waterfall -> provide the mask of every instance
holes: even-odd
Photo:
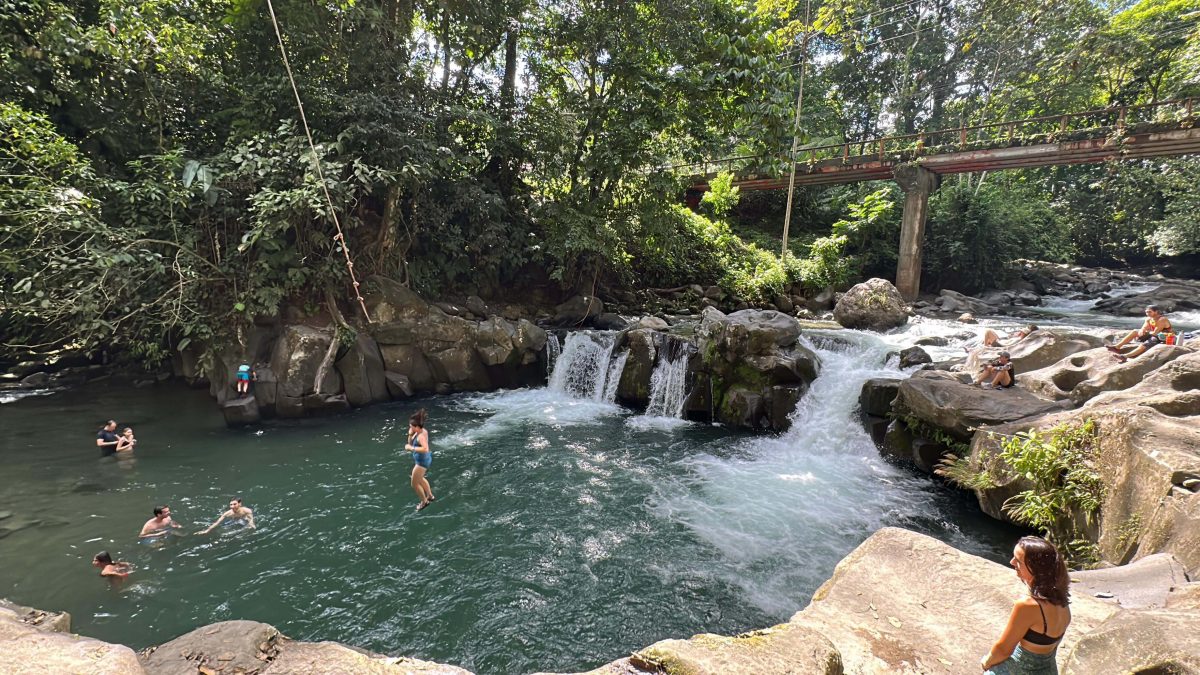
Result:
[[[615,399],[617,384],[628,353],[623,353],[614,359],[612,354],[617,333],[609,331],[578,331],[568,334],[559,356],[555,361],[548,385],[549,389],[563,392],[575,398],[589,399],[600,402],[610,402]]]
[[[551,377],[556,363],[561,353],[561,346],[557,335],[553,333],[548,333],[545,345],[546,357],[546,368],[547,378]]]
[[[691,345],[682,341],[676,340],[665,343],[660,351],[661,355],[651,375],[649,400],[646,411],[646,416],[681,418],[687,393],[686,388],[686,380],[689,358],[693,349]]]

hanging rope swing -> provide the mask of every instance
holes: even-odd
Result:
[[[806,0],[804,30],[801,49],[802,53],[798,95],[794,119],[792,148],[789,156],[790,166],[790,174],[788,188],[787,203],[782,235],[782,242],[781,259],[785,259],[789,252],[788,241],[795,183],[796,167],[796,156],[799,142],[800,126],[804,95],[804,85],[808,59],[808,46],[810,31],[810,20],[811,0]]]
[[[324,194],[331,218],[334,224],[336,233],[332,240],[341,247],[352,284],[356,300],[367,323],[372,323],[361,290],[361,286],[356,276],[348,244],[345,237],[323,174],[320,161],[293,74],[282,37],[278,21],[271,0],[267,0],[267,5],[277,39],[284,66],[294,94],[300,118],[312,155],[314,168]]]

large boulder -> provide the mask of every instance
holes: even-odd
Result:
[[[984,389],[964,381],[967,377],[942,371],[920,371],[901,383],[893,408],[899,418],[911,417],[920,422],[942,430],[962,440],[969,440],[978,427],[1004,423],[1064,409],[1067,404],[1039,397],[1018,387],[998,390]]]
[[[604,313],[604,303],[598,298],[594,296],[577,295],[555,307],[554,324],[561,326],[580,326],[589,320],[593,320],[599,315]]]
[[[846,673],[946,675],[978,672],[979,661],[1002,632],[1014,599],[1027,591],[1010,568],[962,552],[927,536],[895,528],[880,529],[838,564],[831,578],[817,589],[809,606],[791,618],[790,624],[810,628],[827,636],[841,655]],[[1076,595],[1071,605],[1073,620],[1058,653],[1061,662],[1086,633],[1118,611],[1116,607],[1090,597]]]
[[[409,321],[422,317],[429,312],[429,304],[415,292],[392,279],[376,275],[372,280],[379,292],[371,296],[366,303],[373,323],[385,323]]]
[[[1120,612],[1105,621],[1078,641],[1065,660],[1063,675],[1094,675],[1106,673],[1159,673],[1175,675],[1200,675],[1200,610],[1151,610],[1132,612]]]
[[[892,403],[898,394],[900,384],[902,380],[898,378],[872,378],[863,383],[859,400],[860,409],[866,414],[881,417],[887,416],[891,411]]]
[[[385,378],[384,362],[378,345],[372,337],[365,333],[359,333],[354,342],[342,357],[335,362],[337,370],[341,376],[346,398],[352,406],[363,406],[375,402],[385,401],[390,399]]]
[[[76,673],[91,675],[140,675],[145,672],[139,664],[137,656],[130,648],[69,634],[69,616],[64,614],[53,615],[0,601],[0,671],[8,675],[42,675]]]
[[[233,427],[254,424],[261,421],[261,415],[256,398],[252,395],[228,400],[220,407],[227,426]]]
[[[333,340],[332,330],[321,330],[304,325],[291,325],[284,328],[273,349],[270,366],[278,382],[277,386],[279,395],[297,398],[316,392],[319,385],[324,393],[336,393],[337,389],[332,389],[332,383],[325,382],[316,383],[316,376]],[[328,371],[336,376],[336,372],[332,368]]]
[[[969,313],[973,315],[983,315],[994,313],[996,308],[981,299],[968,296],[952,290],[943,289],[935,302],[941,311],[952,314],[958,314]]]
[[[1074,354],[1048,367],[1018,375],[1021,385],[1037,393],[1050,398],[1071,400],[1077,405],[1082,404],[1103,392],[1124,390],[1141,383],[1146,376],[1168,362],[1182,355],[1192,353],[1185,347],[1161,345],[1136,358],[1120,363],[1108,349],[1100,348]]]
[[[417,391],[432,391],[436,383],[432,369],[422,350],[417,345],[395,345],[385,344],[380,347],[387,373],[393,373],[406,377],[412,388]]]
[[[843,327],[883,331],[903,325],[908,321],[909,309],[899,292],[891,282],[878,278],[872,278],[851,288],[839,298],[834,309],[834,319]]]
[[[500,366],[520,358],[520,354],[514,345],[517,329],[514,324],[501,317],[493,317],[479,324],[475,348],[484,365],[489,366]]]
[[[695,410],[707,403],[719,421],[741,427],[785,430],[790,423],[788,418],[797,398],[817,376],[819,360],[815,353],[798,343],[802,325],[797,320],[774,310],[743,310],[726,315],[709,306],[702,312],[702,321],[696,332],[700,357],[697,361],[698,381],[706,379],[711,387],[711,398],[701,403],[694,395],[687,404],[687,410]]]

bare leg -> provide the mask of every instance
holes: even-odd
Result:
[[[1109,348],[1115,351],[1118,351],[1139,336],[1139,330],[1134,330],[1128,334],[1119,342],[1111,347]]]
[[[424,497],[426,501],[434,501],[435,498],[431,489],[431,485],[426,477],[426,471],[422,470],[421,482],[424,493]]]
[[[1003,370],[996,373],[996,374],[992,381],[992,387],[1007,387],[1011,382],[1011,377],[1008,370]]]
[[[1147,344],[1143,344],[1138,346],[1135,350],[1127,355],[1123,355],[1117,354],[1116,356],[1117,360],[1123,363],[1131,358],[1135,358],[1145,352],[1148,348]]]
[[[989,379],[994,375],[995,369],[991,366],[985,366],[983,370],[974,378],[974,383],[977,384]]]
[[[411,475],[411,486],[421,499],[423,505],[427,500],[424,489],[422,484],[425,483],[424,475],[425,469],[419,465],[415,465]]]

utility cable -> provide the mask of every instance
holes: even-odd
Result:
[[[271,0],[267,0],[267,5],[277,38],[285,69],[294,94],[303,128],[313,157],[313,163],[327,203],[337,233],[333,239],[340,245],[344,255],[348,272],[354,289],[356,299],[367,323],[371,323],[371,319],[361,292],[361,287],[354,271],[354,264],[351,258],[348,245],[342,229],[322,171],[320,158],[318,155],[295,79],[292,72],[279,25]]]

